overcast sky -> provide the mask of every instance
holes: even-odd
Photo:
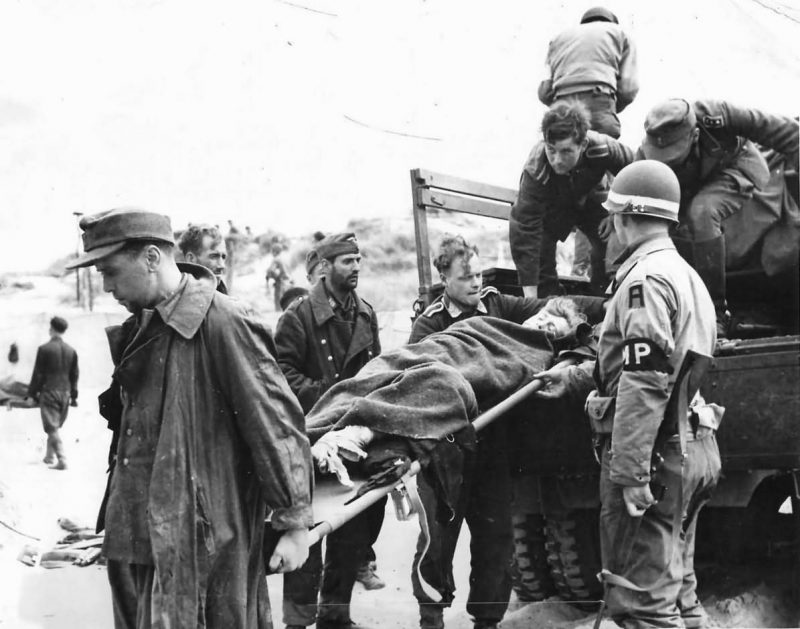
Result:
[[[76,247],[75,211],[90,213],[122,205],[136,205],[170,214],[177,229],[191,220],[252,227],[256,234],[271,227],[295,235],[342,228],[350,217],[399,216],[410,214],[408,170],[417,166],[514,188],[543,110],[535,97],[549,38],[578,19],[591,2],[539,0],[303,0],[203,1],[7,0],[0,5],[0,231],[5,237],[0,252],[0,272],[40,268]],[[792,0],[673,0],[669,2],[618,1],[608,4],[639,45],[642,90],[636,102],[622,116],[623,140],[638,146],[646,110],[659,99],[672,96],[721,98],[782,113],[797,114],[800,88],[800,10]]]

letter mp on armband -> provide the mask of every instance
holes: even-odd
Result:
[[[623,371],[655,371],[670,374],[673,370],[665,353],[660,347],[648,339],[642,338],[635,338],[624,341],[622,352]]]

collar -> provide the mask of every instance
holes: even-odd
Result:
[[[338,303],[328,292],[324,282],[324,278],[321,278],[312,288],[309,294],[308,299],[316,323],[320,325],[334,317],[334,307]],[[351,291],[350,297],[354,300],[358,315],[363,314],[369,317],[370,312],[366,303],[359,297],[355,291]]]
[[[172,328],[185,339],[189,339],[194,336],[202,323],[217,291],[219,282],[210,270],[198,265],[179,263],[178,267],[183,273],[178,290],[170,296],[155,306],[155,310],[167,326]]]
[[[675,245],[669,236],[652,236],[633,247],[627,247],[614,263],[620,263],[612,286],[618,286],[637,263],[644,257],[657,251],[670,249],[675,250]]]
[[[465,313],[469,314],[473,312],[478,312],[482,314],[488,314],[488,311],[482,299],[478,303],[476,307],[472,310],[466,310],[450,299],[446,293],[443,293],[442,300],[444,306],[451,318],[455,319]]]

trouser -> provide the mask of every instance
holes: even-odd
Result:
[[[359,567],[368,556],[369,549],[376,541],[382,525],[385,512],[386,498],[384,498],[327,536],[325,558],[320,585],[318,618],[344,624],[350,621],[350,602]]]
[[[576,226],[586,238],[590,247],[591,283],[593,291],[601,295],[607,283],[605,266],[606,242],[601,239],[598,232],[600,223],[608,214],[599,202],[590,198],[576,215]],[[550,231],[545,224],[542,234],[540,254],[539,296],[542,297],[560,293],[558,280],[556,254],[559,237]]]
[[[707,619],[696,593],[697,582],[693,564],[696,526],[699,511],[709,499],[717,482],[721,468],[719,452],[713,431],[707,431],[696,439],[687,440],[686,457],[682,455],[679,439],[674,437],[664,445],[661,453],[664,459],[657,475],[657,481],[666,488],[663,498],[638,518],[628,515],[622,495],[622,487],[609,480],[611,455],[608,447],[603,447],[600,486],[601,505],[600,528],[602,562],[604,568],[627,579],[646,591],[640,592],[613,585],[607,585],[605,599],[609,616],[620,626],[630,629],[707,626]]]
[[[322,542],[318,542],[309,548],[309,557],[300,569],[283,575],[283,621],[285,625],[298,625],[307,626],[311,625],[316,621],[317,613],[317,602],[322,572]]]
[[[55,458],[61,462],[66,462],[65,452],[59,430],[63,426],[68,414],[70,399],[70,393],[66,391],[43,390],[39,396],[40,412],[43,428],[47,436],[47,446],[45,458],[49,461]]]
[[[513,538],[511,520],[511,487],[504,425],[494,424],[481,432],[476,453],[465,455],[462,486],[455,503],[453,518],[449,521],[439,521],[435,515],[446,510],[439,508],[431,480],[426,478],[424,473],[417,476],[419,495],[425,509],[430,531],[430,546],[420,565],[423,579],[441,595],[442,601],[435,604],[423,591],[416,572],[412,573],[413,591],[424,615],[451,606],[455,591],[452,563],[462,522],[466,520],[471,536],[470,548],[471,564],[466,610],[476,622],[496,623],[501,620],[507,609],[511,591],[510,564],[513,552]],[[419,561],[424,545],[424,537],[419,537],[414,565]]]
[[[152,629],[151,613],[154,576],[154,567],[150,565],[131,564],[111,559],[107,559],[107,573],[112,595],[112,604],[115,629]]]
[[[616,139],[620,138],[620,122],[616,112],[616,96],[603,92],[600,88],[567,95],[556,99],[560,100],[573,100],[581,102],[588,108],[590,115],[590,125],[591,129],[610,136]]]

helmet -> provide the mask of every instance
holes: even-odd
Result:
[[[612,214],[616,213],[656,217],[677,223],[680,203],[680,187],[677,177],[668,165],[654,160],[642,160],[631,163],[620,171],[613,182],[607,199],[602,205]]]
[[[618,24],[618,19],[614,13],[603,7],[597,6],[587,10],[583,15],[580,22],[582,24],[598,21],[604,21]]]

